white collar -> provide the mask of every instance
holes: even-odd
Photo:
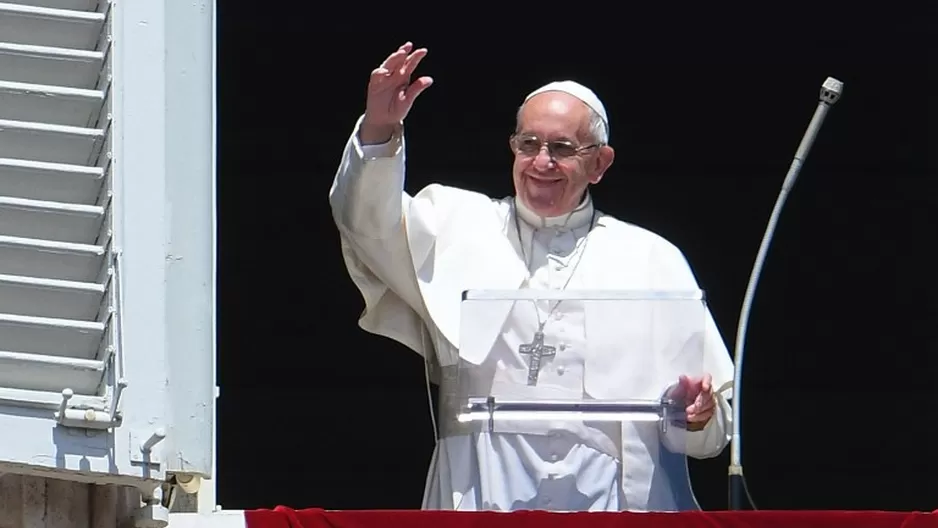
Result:
[[[590,225],[593,219],[594,209],[591,197],[588,192],[584,199],[576,209],[569,213],[563,215],[552,217],[544,217],[540,216],[525,205],[524,202],[516,197],[514,201],[516,205],[517,212],[523,221],[536,229],[549,227],[558,228],[574,229]]]

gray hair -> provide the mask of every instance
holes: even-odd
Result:
[[[587,106],[589,114],[589,129],[592,140],[596,143],[604,146],[608,144],[609,140],[609,130],[607,125],[599,113]],[[524,107],[523,103],[518,109],[516,115],[516,131],[520,130],[521,113]]]

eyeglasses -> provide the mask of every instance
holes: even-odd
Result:
[[[577,146],[568,141],[541,141],[538,137],[526,135],[520,136],[512,136],[512,143],[517,153],[524,155],[533,156],[537,155],[546,146],[548,153],[552,159],[562,159],[576,156],[586,151],[601,146],[598,144],[594,144],[583,146]]]

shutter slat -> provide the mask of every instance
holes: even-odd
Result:
[[[104,91],[45,85],[0,81],[0,119],[6,120],[39,122],[80,127],[94,126],[97,122],[104,105]]]
[[[8,43],[57,47],[76,49],[86,49],[95,45],[103,27],[106,16],[102,13],[59,9],[10,3],[0,3],[0,39]]]
[[[66,281],[10,275],[0,275],[0,313],[18,315],[48,317],[91,321],[97,318],[104,299],[106,289],[104,284],[88,282]]]
[[[86,244],[94,244],[98,237],[104,217],[104,208],[99,206],[28,200],[0,196],[0,232],[10,236]]]
[[[53,410],[58,408],[62,401],[61,391],[49,391],[0,387],[0,405],[5,405]],[[106,398],[99,396],[88,396],[76,394],[70,401],[70,406],[103,410],[108,408],[108,402]]]
[[[25,6],[32,6],[81,11],[96,11],[100,0],[9,0],[9,3]]]
[[[99,281],[105,261],[106,248],[100,245],[78,244],[0,235],[0,274],[4,274],[73,281]]]
[[[92,163],[105,137],[105,131],[101,129],[68,126],[43,123],[7,120],[0,120],[0,157],[66,164],[87,164]]]
[[[93,167],[77,165],[47,163],[28,160],[19,160],[0,157],[0,196],[39,200],[87,204],[95,203],[100,193],[105,171],[102,167]]]
[[[92,360],[97,356],[105,330],[105,323],[7,314],[0,314],[0,333],[3,337],[3,347],[17,352],[69,357]]]
[[[53,393],[60,392],[62,386],[68,386],[77,394],[94,394],[99,386],[106,367],[102,361],[4,351],[0,350],[0,387],[12,389],[38,391]],[[47,397],[51,400],[56,396],[51,394]]]
[[[23,45],[4,42],[0,36],[0,80],[16,82],[92,89],[97,87],[100,74],[105,61],[105,54],[100,51],[89,51],[43,46]]]

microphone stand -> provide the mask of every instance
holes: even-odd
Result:
[[[840,98],[843,88],[843,82],[829,76],[821,86],[818,106],[793,159],[770,217],[758,251],[746,290],[738,324],[734,356],[735,368],[732,399],[732,413],[731,458],[728,470],[729,482],[729,510],[743,510],[744,495],[754,510],[755,506],[749,493],[743,472],[741,436],[742,380],[746,333],[756,287],[760,277],[765,259],[774,234],[779,217],[788,195],[795,183],[805,160],[813,144],[830,107]]]

